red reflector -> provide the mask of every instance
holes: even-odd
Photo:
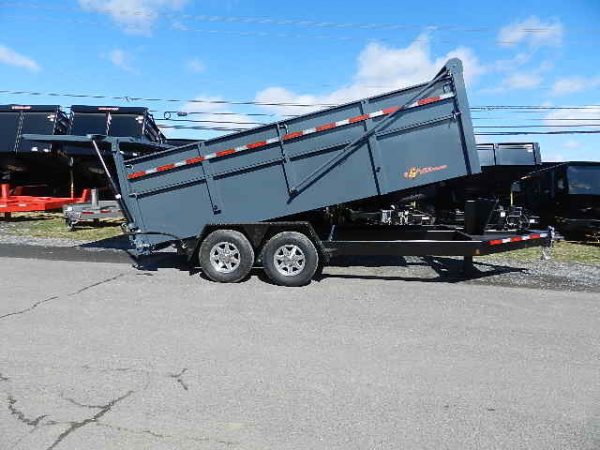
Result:
[[[82,214],[87,215],[91,215],[95,213],[91,211],[90,211],[83,211]]]
[[[382,110],[384,114],[391,114],[399,110],[401,108],[397,107],[390,107]]]
[[[204,161],[204,157],[202,156],[197,156],[199,157],[190,158],[185,160],[185,163],[188,164],[196,164],[201,162]]]
[[[246,146],[248,149],[252,149],[264,146],[267,144],[266,141],[259,141],[254,143],[248,144]]]
[[[145,171],[137,171],[139,172],[130,173],[132,174],[128,175],[128,179],[133,179],[141,177],[142,177],[147,174],[146,173]]]
[[[529,238],[532,239],[536,239],[541,238],[541,235],[539,234],[533,234],[529,235]]]
[[[316,127],[316,131],[321,132],[319,131],[324,131],[330,129],[332,129],[336,127],[335,123],[330,123]]]
[[[349,119],[349,123],[354,123],[358,122],[363,121],[369,118],[369,114],[362,114],[364,115],[357,116]]]
[[[434,97],[431,97],[418,100],[417,103],[419,106],[424,105],[436,102],[440,100],[440,97],[438,96]]]
[[[228,149],[216,153],[216,156],[219,157],[226,156],[235,153],[235,149]]]
[[[511,238],[511,242],[516,242],[521,241],[524,239],[520,236],[516,236]]]
[[[283,136],[283,140],[287,140],[303,136],[303,132],[301,131],[297,132],[295,132],[289,133]]]
[[[159,172],[170,170],[175,168],[175,165],[173,164],[167,164],[165,165],[164,165],[157,167],[156,171]]]
[[[502,240],[491,240],[493,241],[489,241],[489,245],[499,245],[503,243]]]

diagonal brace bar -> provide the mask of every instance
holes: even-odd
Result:
[[[293,195],[297,195],[333,168],[337,164],[346,158],[357,149],[359,144],[371,136],[391,122],[392,120],[405,111],[405,107],[418,99],[447,73],[442,71],[406,102],[394,112],[389,115],[383,120],[342,149],[340,153],[326,162],[294,186],[292,190]]]

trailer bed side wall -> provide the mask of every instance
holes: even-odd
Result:
[[[479,172],[480,168],[472,128],[460,61],[452,59],[429,86],[421,85],[246,131],[129,160],[117,164],[120,187],[135,226],[144,232],[162,232],[172,236],[137,235],[137,244],[156,244],[170,240],[174,236],[185,238],[197,235],[204,225],[211,223],[239,223],[267,220],[337,204],[402,190]],[[361,141],[362,136],[383,121],[388,123]],[[361,140],[349,150],[348,145],[357,140]],[[394,108],[402,106],[402,110],[394,113]]]

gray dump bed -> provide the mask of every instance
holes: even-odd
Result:
[[[124,162],[119,152],[115,153],[118,181],[124,207],[134,228],[142,233],[134,237],[138,249],[170,241],[175,237],[183,239],[197,236],[207,224],[244,223],[269,220],[328,206],[367,198],[480,172],[480,168],[472,127],[460,60],[451,59],[431,82],[238,133],[193,144],[169,149]]]

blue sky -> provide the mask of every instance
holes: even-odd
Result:
[[[44,2],[38,1],[0,1],[0,90],[95,94],[155,98],[257,101],[271,103],[338,103],[427,80],[448,57],[460,56],[465,64],[470,105],[538,105],[549,107],[600,105],[600,4],[599,0],[543,1],[391,1],[365,2],[311,1],[296,2],[227,0],[81,0]],[[149,106],[160,119],[165,110],[203,111],[186,118],[219,122],[269,122],[283,115],[309,112],[309,108],[205,103],[112,100],[0,94],[0,103],[45,104],[108,104]],[[600,126],[580,127],[584,124],[600,124],[600,106],[580,110],[550,109],[524,112],[504,111],[473,112],[475,126],[533,126],[532,131],[600,130]],[[600,160],[600,135],[580,135],[478,137],[480,141],[539,141],[545,160]],[[220,132],[214,131],[164,129],[169,136],[206,138]],[[160,125],[242,127],[250,125],[161,121]],[[478,128],[477,132],[509,130]]]

